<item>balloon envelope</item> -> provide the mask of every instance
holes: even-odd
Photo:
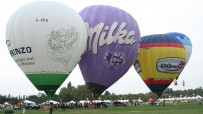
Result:
[[[134,66],[136,70],[137,71],[144,82],[149,88],[152,92],[154,92],[160,97],[162,93],[173,81],[181,72],[185,64],[186,54],[186,52],[183,44],[177,39],[171,36],[162,34],[159,34],[155,35],[150,35],[142,37],[141,38],[140,50],[138,55],[138,59],[135,61]]]
[[[166,33],[166,34],[174,37],[180,40],[183,44],[186,50],[186,64],[187,64],[191,56],[192,52],[192,44],[190,39],[185,35],[181,33],[175,32],[169,32],[171,33]]]
[[[32,83],[37,89],[45,91],[48,96],[51,97],[64,81],[76,65],[80,58],[82,53],[84,53],[87,39],[86,40],[87,33],[85,25],[81,17],[73,10],[67,6],[62,4],[53,2],[44,1],[42,2],[34,2],[26,5],[18,9],[10,18],[7,25],[6,36],[6,43],[10,54],[14,60]]]
[[[186,50],[186,64],[187,64],[190,58],[192,51],[192,44],[190,39],[185,35],[181,33],[175,32],[172,32],[168,33],[165,34],[172,36],[176,38],[182,42]],[[179,76],[175,79],[178,80]]]
[[[90,6],[82,10],[80,14],[85,21],[88,32],[88,37],[87,48],[86,52],[81,60],[79,64],[80,68],[87,86],[93,92],[95,99],[104,91],[113,84],[125,74],[136,59],[138,51],[140,44],[140,33],[138,25],[134,18],[131,15],[124,11],[115,7],[102,5],[96,5],[94,6]]]

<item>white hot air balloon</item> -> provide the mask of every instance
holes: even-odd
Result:
[[[38,90],[43,90],[50,97],[52,97],[56,91],[65,80],[77,64],[85,50],[86,46],[87,37],[87,33],[85,25],[82,19],[77,12],[67,6],[60,3],[45,1],[40,1],[36,2],[30,3],[18,9],[10,18],[7,25],[6,36],[6,43],[10,54],[14,60],[21,69],[32,83]]]

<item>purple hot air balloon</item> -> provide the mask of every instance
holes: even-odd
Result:
[[[122,77],[128,70],[132,65],[135,60],[136,60],[138,51],[140,44],[140,33],[138,25],[135,19],[129,14],[123,10],[115,7],[102,5],[93,5],[95,6],[90,6],[82,10],[80,14],[85,21],[88,32],[88,39],[86,52],[83,56],[79,64],[81,71],[87,86],[93,93],[95,98],[97,98],[109,87]]]

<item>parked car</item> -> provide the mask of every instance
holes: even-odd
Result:
[[[111,103],[112,102],[102,102],[104,106],[104,107],[108,107],[112,106]]]
[[[26,105],[26,109],[31,109],[29,110],[36,109],[36,110],[40,109],[40,106],[36,104],[30,103]]]
[[[117,107],[120,106],[126,107],[128,105],[124,103],[119,101],[114,101],[112,105]]]

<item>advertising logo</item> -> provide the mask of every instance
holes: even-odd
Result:
[[[180,73],[184,67],[185,63],[185,60],[181,58],[162,58],[164,59],[159,59],[157,62],[156,66],[158,71],[160,72],[167,73],[173,73],[171,74],[175,73],[173,74],[178,73]]]
[[[123,53],[115,52],[111,53],[108,51],[104,54],[103,58],[103,62],[107,64],[107,67],[113,67],[115,69],[119,68],[119,67],[125,63],[124,59],[125,61],[125,54]]]
[[[65,66],[67,67],[68,65],[69,60],[70,56],[74,50],[73,50],[76,46],[77,48],[77,42],[79,38],[79,34],[75,27],[71,27],[69,26],[66,28],[62,28],[58,30],[54,30],[48,35],[46,36],[48,37],[47,44],[48,57],[56,62],[61,63]]]
[[[125,21],[120,24],[118,22],[114,22],[111,26],[105,25],[104,23],[100,23],[98,24],[94,27],[90,27],[88,23],[86,21],[86,24],[87,30],[89,34],[88,33],[89,46],[89,50],[90,52],[92,48],[93,53],[97,55],[98,47],[101,47],[105,45],[110,45],[116,43],[120,44],[133,45],[136,41],[134,37],[135,35],[135,31],[128,31],[125,29],[126,25]],[[94,37],[94,41],[92,41],[93,39]]]

